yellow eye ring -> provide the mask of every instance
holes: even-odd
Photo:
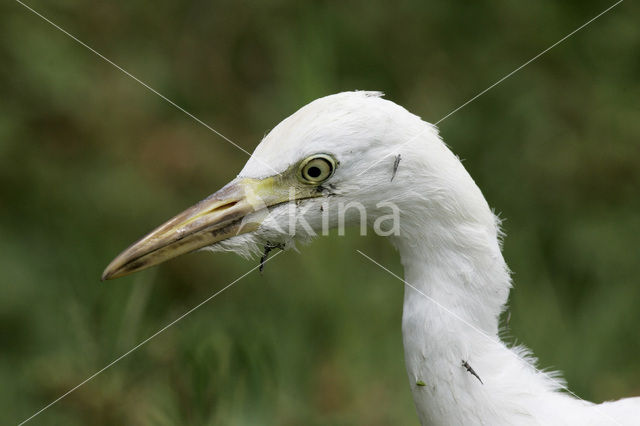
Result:
[[[334,158],[326,154],[318,154],[307,158],[300,164],[299,171],[299,178],[303,183],[312,184],[318,184],[324,182],[332,176],[336,167],[336,162]]]

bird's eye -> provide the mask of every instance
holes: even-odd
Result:
[[[331,156],[324,154],[319,154],[309,157],[302,162],[299,169],[299,177],[304,183],[315,184],[323,182],[332,176],[337,162]]]

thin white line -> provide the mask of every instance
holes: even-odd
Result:
[[[105,61],[131,78],[144,87],[196,121],[235,147],[251,157],[253,157],[252,154],[215,129],[162,94],[152,87],[109,59],[99,52],[73,35],[20,0],[15,0],[20,4],[33,13],[87,49],[98,56]],[[274,173],[278,172],[262,160],[256,157],[257,160],[271,169]]]
[[[356,176],[361,176],[373,167],[381,162],[385,159],[393,155],[394,156],[398,154],[400,149],[404,146],[410,143],[422,135],[426,129],[424,128],[419,132],[410,138],[393,151],[385,155],[381,158],[373,163],[364,170]]]
[[[441,122],[481,96],[531,63],[573,35],[599,18],[624,1],[625,0],[620,0],[615,3],[568,34],[547,48],[545,49],[529,60],[497,81],[493,84],[476,95],[458,107],[447,114],[436,122],[433,125],[437,125]]]
[[[493,343],[505,344],[501,340],[492,337],[484,332],[455,313],[408,282],[369,256],[359,250],[355,250],[361,255],[387,272],[391,275],[405,284],[448,313],[486,338]],[[539,373],[545,375],[550,380],[557,384],[560,388],[566,391],[576,398],[583,401],[588,402],[577,395],[560,382],[540,371],[513,351],[509,350],[508,352],[514,356],[514,357],[530,366]],[[605,412],[601,412],[604,414],[610,419],[620,425],[622,424],[616,419],[612,417]],[[593,404],[594,407],[599,408],[599,404]]]
[[[615,3],[568,34],[530,59],[491,85],[474,96],[458,107],[453,110],[437,121],[432,125],[436,126],[440,123],[492,89],[522,69],[552,49],[605,14],[625,0],[620,0]],[[417,135],[411,138],[396,148],[391,152],[379,159],[358,175],[358,176],[364,173],[390,156],[397,155],[402,147],[416,139],[424,130]]]
[[[393,276],[421,294],[451,315],[479,333],[488,338],[495,343],[499,343],[501,340],[494,339],[483,331],[467,321],[436,301],[436,300],[425,294],[415,287],[379,263],[372,258],[361,251],[357,249],[356,251],[363,256]]]
[[[82,386],[112,366],[157,336],[162,333],[193,312],[223,292],[260,267],[262,265],[257,265],[236,279],[183,314],[150,336],[145,339],[129,350],[108,364],[50,403],[26,419],[21,422],[18,426],[23,425]],[[283,252],[280,251],[261,263],[264,264],[270,261]]]

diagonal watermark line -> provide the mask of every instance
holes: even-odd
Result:
[[[602,16],[623,2],[625,0],[618,0],[618,1],[571,32],[530,59],[512,71],[501,78],[490,86],[480,92],[435,122],[434,125],[437,125],[458,111],[474,101],[504,81],[551,50]]]
[[[455,313],[402,278],[372,258],[360,250],[355,250],[361,255],[415,291],[440,308],[490,341],[494,343],[505,344],[500,339],[492,337],[483,331]],[[561,388],[576,398],[583,401],[588,402],[574,393],[565,385],[539,370],[510,349],[508,352],[514,356],[517,359],[528,365],[540,374],[545,375],[548,379],[552,381]],[[619,421],[605,412],[600,412],[620,426],[621,424]],[[598,404],[593,406],[597,408],[601,408]]]
[[[248,275],[282,253],[282,250],[251,269],[224,287],[213,294],[166,325],[108,364],[90,376],[68,391],[39,410],[29,417],[18,424],[20,426],[28,422],[52,406],[72,393],[85,384],[129,355],[171,327],[195,311],[199,308],[219,295],[234,285]]]
[[[135,81],[173,106],[229,143],[249,156],[249,158],[254,156],[249,152],[217,130],[182,107],[131,73],[108,58],[61,27],[28,5],[19,0],[14,0],[18,3],[33,13],[73,40],[93,53]],[[264,165],[270,168],[274,173],[278,173],[274,168],[257,157],[254,157]]]
[[[460,110],[476,100],[539,58],[601,17],[623,2],[625,0],[619,0],[601,12],[554,43],[521,65],[498,80],[494,83],[471,98],[453,110],[448,113],[433,124],[435,126],[442,122]],[[387,158],[398,154],[400,149],[420,136],[424,132],[424,128],[419,133],[400,145],[391,152],[387,154],[372,164],[358,175],[359,176],[363,174]]]

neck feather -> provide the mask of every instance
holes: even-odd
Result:
[[[409,202],[401,209],[400,234],[391,240],[400,252],[406,280],[403,314],[403,334],[406,366],[420,420],[424,424],[506,424],[533,419],[542,420],[549,414],[549,421],[556,414],[541,412],[545,398],[554,399],[556,406],[581,402],[557,392],[559,384],[548,375],[536,372],[524,348],[509,349],[498,338],[498,320],[507,300],[511,283],[508,269],[501,253],[499,225],[480,191],[456,158],[452,163],[457,169],[455,182],[461,183],[450,191],[433,191],[433,187],[420,187],[420,177],[415,178],[416,193],[432,195],[419,197],[404,196]],[[482,383],[462,365],[467,363],[480,378]],[[428,181],[433,185],[433,176]],[[520,389],[524,383],[527,389]]]

